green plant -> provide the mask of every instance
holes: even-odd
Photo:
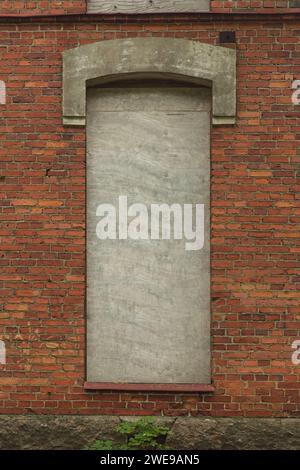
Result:
[[[169,448],[165,444],[167,436],[170,434],[170,430],[165,426],[159,425],[153,417],[146,417],[131,421],[125,421],[116,427],[116,432],[125,437],[126,441],[125,444],[118,445],[113,443],[111,440],[98,440],[89,447],[89,450],[165,450]]]

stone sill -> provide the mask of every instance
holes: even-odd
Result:
[[[134,383],[117,383],[85,382],[84,386],[84,390],[89,391],[121,391],[144,392],[161,392],[198,393],[200,392],[205,393],[210,392],[214,392],[215,390],[214,386],[210,384],[168,384]]]

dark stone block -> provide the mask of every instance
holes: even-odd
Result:
[[[188,417],[176,418],[160,418],[156,418],[159,424],[167,425],[172,431],[167,440],[167,445],[170,449],[195,450],[295,450],[300,449],[300,418],[220,418],[206,417],[192,418]],[[123,442],[116,430],[117,425],[124,420],[133,420],[135,417],[96,416],[12,416],[2,415],[0,419],[0,450],[71,450],[82,449],[91,444],[97,439],[111,439],[117,443]]]

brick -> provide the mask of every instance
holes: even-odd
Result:
[[[82,16],[59,19],[0,21],[0,79],[7,83],[7,104],[0,107],[1,264],[0,287],[2,298],[0,316],[0,335],[8,344],[8,363],[1,367],[0,413],[28,413],[28,407],[37,414],[91,414],[191,416],[293,416],[299,406],[299,372],[290,359],[292,342],[300,336],[299,288],[299,225],[300,221],[299,182],[299,109],[291,103],[291,82],[300,77],[299,58],[300,42],[298,18],[291,20],[280,15],[280,21],[261,15],[252,16],[251,24],[236,17],[230,28],[236,30],[238,55],[238,122],[236,126],[213,128],[211,140],[212,187],[212,323],[214,394],[185,396],[181,394],[85,392],[83,388],[85,377],[85,129],[63,128],[61,120],[61,51],[80,45],[106,39],[155,36],[179,37],[217,44],[219,31],[230,26],[217,16],[205,23],[191,15],[169,17],[117,18],[90,20]],[[85,13],[85,1],[78,0],[53,3],[47,0],[9,2],[0,0],[0,14],[30,14]],[[212,11],[275,12],[289,7],[300,8],[299,2],[276,1],[212,0]]]

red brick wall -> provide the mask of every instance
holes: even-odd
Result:
[[[263,9],[269,10],[274,9],[284,9],[288,8],[290,4],[290,0],[211,0],[211,8],[214,10],[218,10],[220,9],[228,11],[234,11],[238,10],[243,11],[247,10],[250,11],[259,11]]]
[[[291,360],[291,343],[300,337],[299,283],[300,229],[299,169],[300,108],[291,103],[291,81],[300,77],[300,24],[297,18],[254,18],[249,20],[215,17],[208,22],[187,16],[180,19],[138,18],[124,19],[98,17],[92,20],[82,17],[61,20],[1,20],[0,25],[0,79],[7,83],[7,104],[0,107],[0,165],[1,205],[0,338],[7,344],[7,366],[0,366],[0,413],[101,414],[141,414],[239,416],[300,416],[300,366],[293,366]],[[220,127],[212,129],[212,300],[213,380],[216,390],[214,394],[185,394],[84,392],[85,362],[85,129],[62,127],[62,51],[85,43],[116,38],[154,36],[180,37],[217,45],[219,30],[235,30],[237,34],[238,74],[238,121],[236,127]]]
[[[59,14],[86,13],[86,0],[0,0],[0,14],[12,14],[30,15],[53,14],[51,15]]]

